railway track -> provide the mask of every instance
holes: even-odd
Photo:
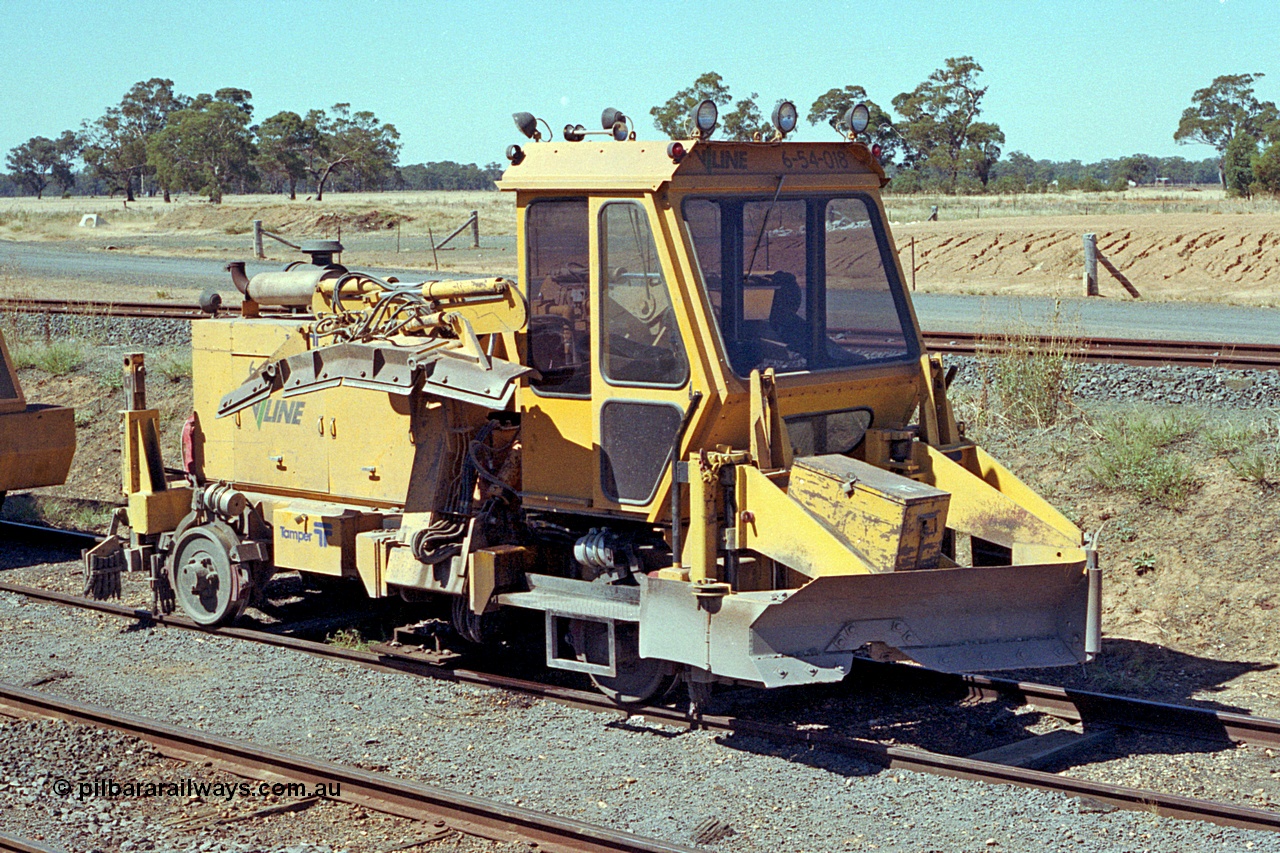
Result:
[[[20,718],[43,717],[117,731],[147,742],[164,754],[190,762],[212,761],[221,769],[242,777],[266,781],[305,780],[311,785],[323,780],[327,791],[338,792],[335,798],[389,814],[434,823],[470,835],[501,841],[523,841],[542,850],[575,853],[590,851],[615,851],[619,853],[690,853],[694,848],[641,837],[623,832],[326,761],[317,760],[121,712],[12,685],[0,684],[0,713]]]
[[[63,850],[38,843],[22,838],[0,833],[0,853],[66,853]]]
[[[1219,342],[1126,339],[1097,337],[1076,339],[1070,346],[1071,353],[1080,360],[1107,363],[1122,363],[1142,366],[1169,365],[1258,370],[1280,370],[1280,346],[1261,344],[1234,344]],[[971,356],[1000,349],[1001,343],[990,336],[971,332],[926,332],[924,336],[927,346],[934,352]],[[1058,348],[1063,346],[1061,339],[1038,337],[1039,346]]]
[[[1129,339],[1095,337],[1075,339],[1072,346],[1073,355],[1081,360],[1105,363],[1123,363],[1141,366],[1169,365],[1258,370],[1280,370],[1280,346],[1263,344]],[[44,314],[64,314],[142,319],[198,320],[210,316],[195,305],[168,303],[83,301],[30,298],[0,298],[0,313],[9,312]],[[934,352],[972,356],[999,346],[990,336],[972,332],[924,331],[926,345]],[[279,310],[267,305],[261,309],[266,315]],[[1052,339],[1041,337],[1040,345],[1049,345]]]
[[[679,709],[658,706],[622,710],[598,693],[467,669],[435,666],[409,652],[351,650],[261,630],[230,627],[216,631],[219,635],[271,645],[376,669],[516,692],[593,711],[639,717],[664,724],[758,737],[778,742],[798,742],[850,754],[887,769],[901,769],[992,783],[1012,784],[1084,798],[1117,807],[1247,829],[1280,831],[1280,813],[1155,791],[1091,781],[980,758],[950,755],[907,746],[894,746],[821,729],[802,729],[730,716],[705,714],[691,717]],[[1262,747],[1280,747],[1280,720],[1272,719],[974,675],[950,675],[900,665],[867,663],[868,671],[937,694],[1010,699],[1064,720],[1084,723],[1088,729],[1102,726],[1149,731],[1220,744],[1239,743]],[[1,582],[0,590],[58,605],[89,609],[114,616],[190,630],[206,631],[181,616],[154,617],[146,610]],[[72,548],[84,546],[87,534],[77,534],[65,544]],[[17,530],[18,535],[57,536],[43,531]]]

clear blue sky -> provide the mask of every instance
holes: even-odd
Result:
[[[602,107],[614,105],[633,117],[641,138],[658,136],[647,111],[710,69],[721,74],[738,97],[757,91],[766,110],[781,96],[797,102],[803,118],[814,99],[830,88],[859,83],[886,108],[894,95],[912,89],[949,56],[973,55],[985,70],[982,81],[989,86],[982,118],[998,123],[1006,134],[1005,152],[1022,149],[1036,158],[1095,160],[1138,153],[1199,159],[1213,154],[1206,146],[1176,146],[1171,135],[1193,92],[1221,74],[1264,72],[1258,96],[1280,102],[1280,0],[1089,0],[800,2],[583,2],[338,2],[334,0],[172,3],[144,0],[0,0],[0,18],[10,36],[0,72],[0,154],[34,135],[52,136],[100,115],[136,81],[165,76],[189,96],[233,85],[253,92],[256,121],[286,109],[300,112],[346,101],[398,126],[403,144],[401,163],[450,159],[481,164],[501,159],[506,145],[519,139],[509,114],[530,109],[558,129],[571,120],[596,129]],[[832,139],[830,129],[802,124],[800,139]]]

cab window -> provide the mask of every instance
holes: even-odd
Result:
[[[634,202],[612,202],[602,206],[599,220],[602,339],[602,373],[610,383],[678,387],[688,380],[689,368],[649,220],[644,208]]]
[[[771,367],[780,373],[844,368],[914,358],[917,354],[913,328],[877,208],[863,195],[844,197],[693,197],[683,202],[683,215],[730,365],[741,376]]]
[[[527,206],[525,225],[528,298],[530,312],[528,342],[529,363],[541,374],[530,381],[536,392],[549,395],[587,397],[590,392],[589,336],[590,302],[588,297],[589,221],[587,198],[538,199]]]

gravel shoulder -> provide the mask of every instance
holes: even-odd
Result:
[[[187,726],[677,842],[689,843],[699,825],[711,817],[734,831],[708,848],[725,851],[788,850],[1176,850],[1185,849],[1280,850],[1277,837],[1161,818],[1134,812],[1100,812],[1087,804],[1051,794],[889,771],[822,749],[676,730],[480,689],[372,671],[224,638],[157,629],[131,630],[114,619],[37,604],[0,593],[0,680],[21,684],[60,674],[39,689]],[[80,776],[103,772],[108,762],[85,754],[76,768]],[[103,851],[122,849],[104,841]]]

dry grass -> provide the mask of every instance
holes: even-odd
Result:
[[[1068,317],[1059,305],[1045,327],[1036,327],[1017,317],[1002,332],[984,334],[978,344],[978,366],[981,373],[981,383],[975,398],[961,401],[961,411],[976,436],[992,431],[1013,431],[1027,427],[1043,429],[1053,425],[1070,403],[1082,333],[1078,319]]]
[[[74,239],[94,234],[96,230],[77,227],[83,214],[101,214],[107,225],[95,233],[142,233],[211,232],[234,235],[249,233],[253,219],[261,219],[267,228],[287,235],[314,232],[320,220],[344,221],[349,231],[358,219],[371,213],[390,214],[400,221],[402,235],[426,236],[429,227],[437,239],[462,222],[471,210],[479,210],[487,234],[514,236],[514,195],[507,193],[476,191],[411,191],[407,192],[331,193],[320,203],[304,196],[293,202],[278,194],[227,195],[219,206],[196,195],[178,195],[169,205],[157,197],[145,197],[127,205],[119,198],[0,198],[0,234],[16,239]],[[897,222],[924,221],[935,204],[941,221],[990,218],[1149,213],[1278,213],[1280,203],[1272,199],[1227,199],[1219,188],[1173,189],[1136,188],[1125,192],[1085,193],[1081,192],[967,196],[893,194],[891,185],[884,199],[890,219]]]
[[[340,226],[346,230],[385,230],[389,212],[391,221],[398,221],[403,235],[426,236],[429,229],[439,239],[462,223],[473,209],[479,212],[486,234],[514,236],[514,199],[510,194],[476,191],[423,191],[376,193],[331,193],[320,203],[302,196],[294,202],[281,195],[226,196],[222,205],[213,205],[199,196],[181,195],[166,205],[161,198],[144,198],[127,205],[120,199],[94,198],[0,199],[0,235],[14,239],[78,239],[100,237],[104,234],[153,234],[198,233],[241,236],[250,232],[253,220],[260,219],[268,230],[287,235],[318,236],[317,231],[335,234]],[[99,229],[79,228],[82,216],[96,212],[106,221]]]
[[[1217,214],[1280,213],[1280,200],[1260,197],[1250,200],[1225,197],[1224,191],[1217,187],[1156,189],[1152,187],[1133,188],[1125,192],[1088,193],[1081,191],[1000,195],[957,196],[933,194],[903,195],[893,193],[891,183],[884,197],[886,209],[891,220],[897,222],[914,222],[927,220],[934,205],[939,208],[939,221],[966,220],[1000,217],[1027,217],[1095,215],[1203,213]]]

